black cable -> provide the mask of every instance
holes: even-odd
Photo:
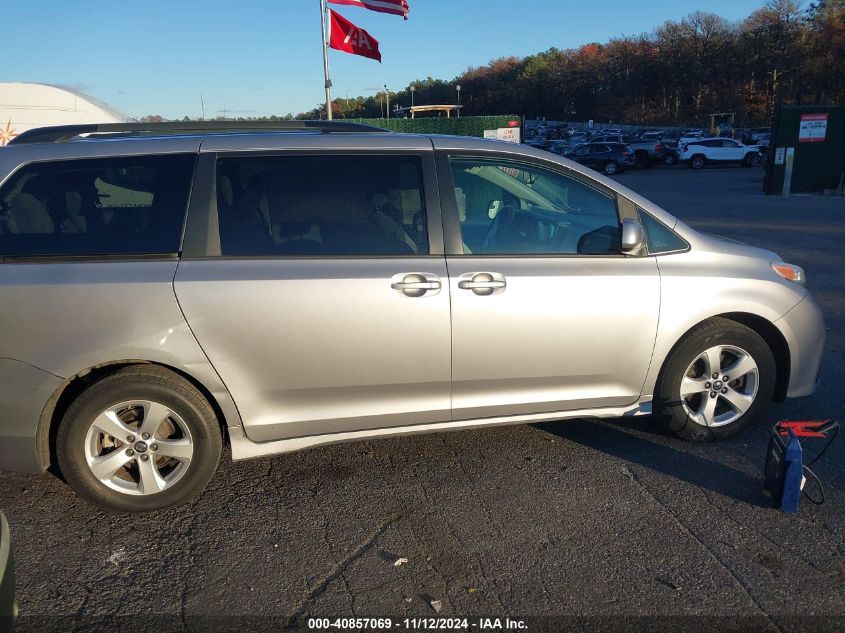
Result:
[[[807,500],[816,505],[820,505],[824,503],[825,499],[825,494],[823,485],[820,479],[809,467],[818,461],[832,444],[838,433],[840,425],[834,421],[830,428],[832,434],[824,446],[809,463],[803,465],[803,470],[810,478],[814,480],[819,489],[820,497],[814,498],[807,492],[806,488],[802,489],[802,493]]]
[[[807,492],[806,487],[802,489],[802,493],[807,499],[807,500],[816,505],[822,505],[825,501],[825,497],[824,488],[818,476],[805,464],[802,469],[815,481],[820,493],[820,497],[814,498]]]

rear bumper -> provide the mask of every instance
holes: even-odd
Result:
[[[826,330],[821,309],[809,292],[802,301],[775,323],[785,337],[790,349],[791,364],[790,379],[786,397],[794,398],[812,395],[818,383],[819,373],[826,336]]]
[[[39,459],[38,442],[38,423],[45,405],[53,394],[64,382],[59,377],[22,362],[10,359],[0,359],[0,469],[32,473],[41,473],[46,469],[47,459]]]

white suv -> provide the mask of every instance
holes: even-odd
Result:
[[[733,139],[727,138],[703,138],[696,140],[682,140],[679,144],[679,160],[690,165],[691,169],[701,169],[708,163],[735,163],[747,167],[757,166],[760,162],[760,152],[758,146],[746,146]]]

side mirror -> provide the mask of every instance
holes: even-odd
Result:
[[[625,254],[638,255],[645,244],[645,234],[642,226],[640,222],[633,219],[627,218],[622,221],[622,252]]]

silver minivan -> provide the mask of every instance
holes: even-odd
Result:
[[[32,473],[55,467],[78,493],[99,506],[125,512],[156,510],[181,504],[200,492],[212,477],[226,441],[235,460],[288,452],[323,444],[391,435],[585,417],[651,416],[667,430],[691,441],[732,437],[774,400],[809,395],[815,390],[825,334],[820,310],[805,288],[803,270],[770,252],[698,233],[646,199],[577,163],[526,146],[469,138],[396,134],[344,123],[299,122],[237,129],[201,124],[125,124],[45,128],[21,134],[0,156],[0,468]]]

